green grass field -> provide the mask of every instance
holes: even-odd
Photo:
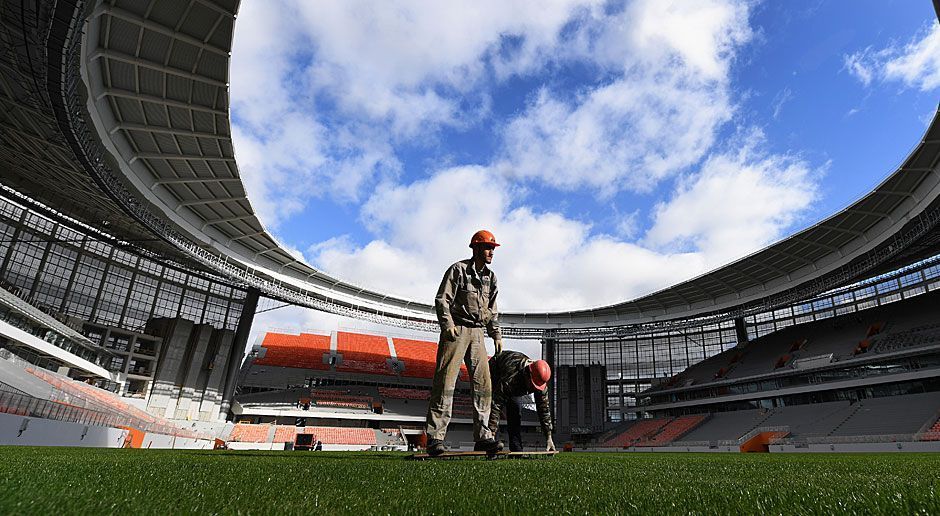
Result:
[[[348,453],[115,450],[4,447],[0,449],[0,514],[37,514],[310,513],[409,514],[446,513],[606,513],[789,514],[826,513],[940,514],[940,454],[771,455],[767,454],[633,454],[569,453],[538,460],[482,460],[410,462],[398,453]]]

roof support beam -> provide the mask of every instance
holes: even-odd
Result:
[[[176,160],[199,160],[212,161],[235,162],[234,158],[211,156],[188,155],[157,153],[136,153],[128,162],[130,165],[139,159],[153,159]]]
[[[104,49],[99,49],[91,54],[90,59],[97,59],[102,57],[121,62],[158,71],[164,73],[222,88],[227,88],[227,83],[198,74],[168,66],[112,50]]]
[[[231,18],[235,18],[235,14],[229,11],[222,7],[215,4],[215,3],[208,0],[196,0],[196,2],[218,13]]]
[[[184,207],[217,203],[235,202],[248,199],[244,196],[236,196],[238,197],[202,199],[181,202],[174,211],[178,212],[180,208]]]
[[[240,178],[197,178],[179,178],[161,179],[154,181],[151,187],[151,191],[155,189],[158,186],[173,184],[188,184],[211,183],[234,182],[241,182]]]
[[[145,94],[117,88],[104,88],[96,97],[96,101],[106,96],[110,96],[118,98],[126,98],[143,102],[147,102],[196,111],[205,112],[213,114],[227,116],[228,112],[223,109],[218,109],[197,104],[180,101],[172,99]]]
[[[752,256],[745,259],[752,261],[760,266],[764,268],[772,271],[779,274],[786,276],[787,280],[790,281],[790,274],[786,271],[778,267],[772,265],[762,260]]]
[[[195,138],[205,138],[221,140],[230,140],[232,136],[223,134],[218,134],[207,132],[194,131],[187,129],[153,126],[123,122],[115,124],[108,133],[113,134],[121,130],[132,131],[138,131],[183,136],[187,136]],[[187,105],[187,109],[191,108],[191,105]]]
[[[866,242],[870,240],[864,232],[856,230],[844,228],[837,226],[822,224],[821,227],[826,229],[831,230],[864,238]]]
[[[206,221],[199,230],[204,231],[207,227],[229,222],[232,222],[242,220],[246,220],[254,218],[256,216],[253,214],[249,214],[247,215],[235,216],[216,219]]]
[[[920,198],[915,195],[913,191],[903,191],[883,189],[878,189],[876,192],[879,194],[893,195],[895,196],[908,197],[912,198],[916,202],[920,202]],[[929,169],[923,169],[923,171],[927,171]],[[913,170],[911,169],[904,169],[907,170]]]
[[[814,270],[818,270],[818,269],[814,261],[805,258],[791,253],[780,250],[776,250],[772,251],[779,254],[792,259],[808,265],[812,266]]]
[[[230,54],[228,51],[206,43],[198,39],[160,24],[152,20],[144,18],[118,7],[104,3],[98,6],[92,16],[93,17],[99,16],[105,14],[136,24],[144,28],[197,47],[203,50],[228,58]]]
[[[828,250],[831,252],[838,252],[842,256],[843,254],[841,249],[835,246],[812,240],[807,239],[802,237],[792,237],[793,240],[804,243],[808,245]]]
[[[235,241],[256,236],[265,234],[265,232],[263,231],[257,231],[249,233],[248,233],[234,237],[229,239],[229,244]]]
[[[851,212],[854,213],[882,218],[887,218],[892,224],[896,223],[896,219],[889,213],[878,212],[874,211],[858,209],[850,209]]]

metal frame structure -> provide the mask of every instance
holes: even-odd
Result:
[[[58,1],[53,9],[36,2],[37,19],[48,18],[48,26],[20,27],[26,50],[11,52],[0,72],[7,93],[0,99],[18,113],[14,120],[1,120],[17,139],[2,158],[22,163],[25,150],[49,141],[62,156],[53,167],[23,167],[14,171],[13,186],[49,205],[69,196],[65,190],[89,191],[98,197],[94,207],[66,204],[62,210],[94,227],[102,215],[113,216],[112,233],[226,278],[234,285],[258,289],[263,295],[301,306],[400,327],[436,332],[437,326],[431,305],[394,297],[336,279],[298,260],[271,236],[254,213],[240,181],[232,147],[228,109],[228,66],[237,0],[148,1],[98,0],[86,5],[80,0],[73,3]],[[838,213],[790,237],[718,269],[660,291],[612,306],[553,313],[502,313],[505,334],[518,338],[561,338],[592,339],[695,326],[745,316],[787,305],[937,252],[940,221],[940,111],[902,165],[871,192]],[[59,184],[61,175],[69,176],[71,183]],[[159,239],[149,243],[145,235],[156,235]],[[42,53],[32,46],[45,45]]]

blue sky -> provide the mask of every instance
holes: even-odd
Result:
[[[446,265],[467,255],[466,240],[475,229],[489,227],[504,244],[495,260],[504,311],[560,310],[608,304],[654,291],[720,266],[832,214],[872,188],[902,161],[935,112],[940,81],[940,32],[929,0],[772,2],[712,0],[698,2],[561,0],[554,2],[279,2],[243,1],[236,25],[231,74],[232,118],[236,156],[252,203],[269,230],[313,265],[354,283],[429,302]],[[356,325],[316,315],[280,312],[269,324]]]

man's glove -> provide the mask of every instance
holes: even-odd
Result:
[[[496,355],[502,352],[503,348],[503,344],[501,336],[499,336],[494,339],[495,350],[494,355]]]
[[[445,336],[451,341],[456,340],[457,336],[457,328],[455,327],[449,327],[451,328],[447,328],[444,332]]]
[[[546,436],[546,452],[552,452],[556,451],[555,444],[554,446],[553,440],[550,434]]]

